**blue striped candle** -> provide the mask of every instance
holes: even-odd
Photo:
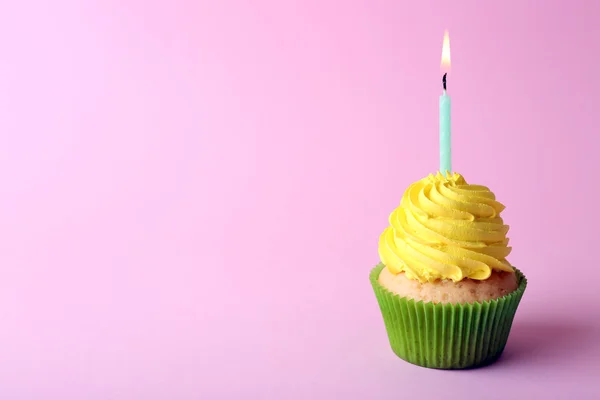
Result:
[[[452,172],[451,134],[451,99],[447,92],[447,73],[450,69],[450,44],[448,31],[445,31],[443,42],[441,66],[442,72],[445,72],[442,79],[443,91],[439,101],[439,133],[440,155],[440,172],[444,175]]]
[[[443,93],[439,99],[439,128],[440,160],[440,171],[444,176],[448,172],[452,172],[451,136],[451,99],[444,88]],[[446,73],[444,76],[444,87],[446,80]]]

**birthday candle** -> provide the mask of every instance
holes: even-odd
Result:
[[[448,32],[446,31],[444,36],[442,53],[441,68],[444,73],[442,80],[443,92],[439,100],[439,134],[440,156],[440,171],[444,176],[448,172],[452,172],[451,136],[451,99],[447,92],[447,73],[450,69],[450,45]]]

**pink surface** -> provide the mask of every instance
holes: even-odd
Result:
[[[600,149],[598,127],[600,3],[592,1],[417,2],[381,1],[112,1],[84,2],[7,2],[0,9],[1,166],[0,399],[399,399],[507,399],[512,398],[599,399],[600,333],[598,246],[598,156]],[[503,358],[491,368],[462,372],[432,371],[408,365],[392,355],[367,275],[377,260],[377,240],[406,185],[438,168],[437,126],[441,40],[445,28],[450,30],[453,67],[448,86],[453,98],[454,167],[471,182],[489,185],[504,203],[514,251],[510,260],[527,274],[530,281]]]

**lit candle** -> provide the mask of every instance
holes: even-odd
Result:
[[[447,30],[444,35],[441,64],[441,69],[444,74],[442,79],[443,91],[442,95],[440,97],[439,103],[440,151],[440,172],[445,175],[448,172],[452,172],[451,136],[451,99],[447,92],[447,74],[450,70],[450,44],[448,31]]]

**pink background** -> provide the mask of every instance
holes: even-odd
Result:
[[[0,389],[1,399],[143,399],[435,399],[508,398],[599,399],[600,336],[598,236],[600,47],[600,3],[596,1],[258,1],[99,1],[5,2],[0,8],[0,160],[1,164]],[[510,260],[527,274],[530,281],[504,356],[496,365],[480,370],[447,373],[407,365],[392,354],[367,274],[377,260],[377,239],[406,186],[438,168],[437,109],[440,86],[439,62],[444,28],[450,30],[453,66],[448,86],[453,99],[454,165],[470,182],[488,185],[508,207],[505,213],[514,250]]]

